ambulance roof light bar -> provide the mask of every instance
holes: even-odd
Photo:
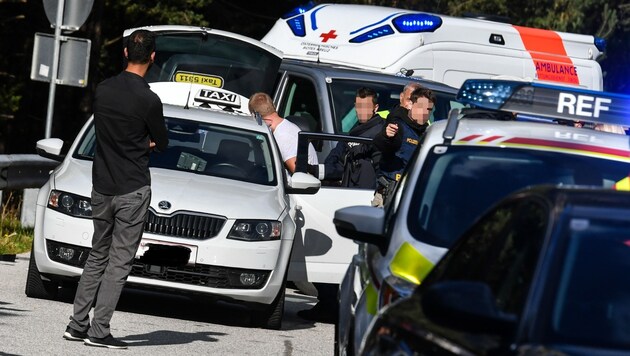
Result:
[[[310,1],[304,5],[300,6],[297,7],[284,14],[281,18],[283,19],[287,19],[293,17],[297,15],[303,14],[308,11],[315,7],[317,5],[312,1]]]
[[[565,119],[625,126],[630,126],[630,96],[612,93],[537,83],[518,81],[474,79],[469,79],[464,82],[457,95],[457,101],[480,108],[506,111],[514,113],[552,119]]]
[[[404,33],[433,32],[442,25],[442,19],[438,16],[422,13],[415,13],[413,14],[404,14],[397,17],[392,20],[393,25],[399,32]]]

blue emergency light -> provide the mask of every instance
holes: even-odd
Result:
[[[595,37],[594,39],[594,43],[597,49],[601,52],[605,52],[606,48],[607,42],[604,38]]]
[[[305,26],[304,15],[300,15],[298,16],[290,19],[286,21],[291,30],[295,36],[302,37],[304,37],[306,34]]]
[[[282,19],[287,19],[293,17],[297,15],[303,14],[308,11],[315,7],[317,5],[312,1],[310,1],[304,5],[300,6],[297,7],[293,9],[281,16]]]
[[[620,94],[582,89],[571,87],[528,82],[484,79],[469,79],[464,82],[457,95],[457,100],[462,103],[481,108],[504,111],[541,118],[560,119],[617,125],[630,126],[630,96]]]
[[[392,22],[394,26],[400,33],[406,33],[433,32],[442,25],[442,20],[440,17],[433,15],[421,13],[414,14],[407,14],[401,15],[393,19]]]
[[[394,31],[392,27],[388,25],[385,25],[371,30],[355,37],[349,40],[350,43],[361,43],[378,38],[384,37],[385,36],[394,34]]]

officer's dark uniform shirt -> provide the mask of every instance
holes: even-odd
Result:
[[[422,136],[428,127],[428,124],[421,125],[409,118],[408,115],[391,117],[391,113],[388,117],[388,123],[394,123],[398,124],[398,131],[394,137],[387,137],[386,132],[386,124],[382,131],[374,137],[374,145],[383,153],[380,162],[380,175],[391,181],[397,181],[420,143]]]
[[[128,193],[150,184],[150,175],[148,166],[150,150],[149,144],[152,139],[156,144],[155,150],[164,151],[169,143],[163,116],[162,104],[158,96],[149,89],[149,85],[144,78],[131,72],[124,71],[116,76],[105,80],[97,86],[94,102],[94,118],[96,137],[96,151],[94,159],[92,175],[93,181],[93,189],[102,194],[109,195],[120,195]]]

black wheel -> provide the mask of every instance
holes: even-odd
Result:
[[[284,283],[277,296],[271,304],[267,307],[262,310],[256,310],[252,317],[253,323],[257,326],[266,329],[279,330],[281,327],[284,309],[285,293],[286,288]]]
[[[51,300],[57,298],[59,284],[54,282],[42,280],[41,275],[37,267],[33,251],[33,247],[32,245],[25,289],[25,293],[28,297]]]

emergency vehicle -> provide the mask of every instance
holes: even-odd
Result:
[[[461,87],[457,97],[459,101],[475,107],[452,110],[447,120],[436,122],[427,130],[423,143],[401,179],[391,202],[383,209],[366,206],[352,206],[336,211],[334,223],[340,235],[368,244],[367,248],[354,259],[340,287],[340,313],[337,337],[340,354],[351,353],[359,348],[364,333],[374,315],[393,300],[408,295],[423,279],[454,242],[485,210],[510,193],[530,185],[544,184],[567,185],[584,185],[616,189],[628,189],[630,170],[630,136],[585,128],[601,123],[627,127],[630,123],[627,113],[630,108],[630,96],[529,82],[485,80],[468,80]],[[590,124],[581,128],[572,126],[577,121]]]
[[[595,61],[605,50],[605,40],[593,36],[531,28],[474,18],[463,18],[385,7],[347,4],[316,4],[294,9],[278,20],[261,41],[280,49],[284,54],[284,58],[348,66],[366,70],[424,78],[458,87],[467,79],[507,76],[564,85],[574,85],[595,90],[603,90],[603,80],[601,66]]]

